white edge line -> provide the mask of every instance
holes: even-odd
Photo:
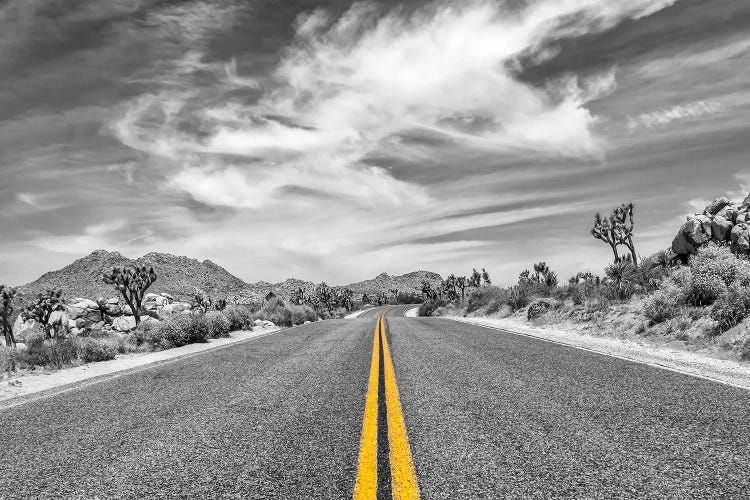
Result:
[[[487,325],[483,325],[457,318],[444,318],[434,318],[437,319],[444,319],[511,334],[531,338],[538,340],[581,350],[588,352],[648,366],[685,375],[744,390],[750,391],[750,387],[745,385],[741,385],[716,378],[691,372],[654,362],[650,362],[604,352],[555,340],[549,339],[531,334],[517,332],[503,328]]]
[[[292,327],[280,329],[253,337],[235,342],[214,347],[164,360],[160,360],[136,367],[94,377],[92,379],[75,382],[58,386],[59,390],[55,387],[39,391],[39,395],[35,397],[31,397],[27,399],[27,394],[4,400],[10,402],[6,404],[0,400],[0,412],[51,397],[85,388],[125,376],[166,365],[171,363],[188,359],[199,356],[203,354],[229,348],[241,344],[247,343],[257,339],[276,334],[282,332],[286,332],[306,325],[297,325]]]

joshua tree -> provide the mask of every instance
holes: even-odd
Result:
[[[315,295],[319,303],[325,306],[329,313],[329,314],[333,314],[333,306],[334,296],[333,292],[329,286],[325,282],[321,282],[315,289]]]
[[[297,291],[292,291],[290,295],[290,299],[291,303],[298,305],[302,305],[304,302],[305,296],[304,291],[301,287],[296,290]]]
[[[467,277],[465,276],[460,276],[456,278],[456,285],[461,291],[461,300],[463,303],[465,296],[465,290],[467,286]]]
[[[612,250],[614,255],[614,262],[619,261],[619,257],[617,249],[617,238],[615,230],[615,223],[612,216],[604,219],[598,211],[594,216],[594,225],[591,231],[592,236],[608,244]]]
[[[471,277],[469,281],[469,286],[476,287],[480,287],[481,283],[481,274],[475,269],[473,269]]]
[[[122,268],[116,266],[109,272],[104,274],[103,279],[105,283],[114,285],[116,289],[121,295],[133,313],[136,325],[140,324],[140,314],[145,294],[149,287],[156,281],[157,276],[152,266],[150,269],[145,266],[134,266]]]
[[[634,221],[634,204],[632,203],[624,203],[614,209],[608,217],[603,217],[598,211],[594,217],[594,225],[591,231],[592,236],[608,244],[613,252],[615,263],[621,260],[617,248],[620,244],[629,249],[631,259],[633,264],[637,266],[637,255],[635,250],[633,241]]]
[[[630,203],[624,203],[613,211],[614,218],[616,222],[616,234],[618,239],[618,243],[626,247],[630,252],[633,265],[638,265],[637,256],[633,242],[634,220],[634,205],[631,201]]]
[[[485,286],[489,287],[491,284],[491,280],[489,274],[483,267],[481,276]]]
[[[213,302],[210,296],[206,292],[199,288],[195,288],[194,299],[195,304],[197,309],[205,314],[211,307]]]
[[[368,304],[370,303],[370,299],[367,293],[363,293],[362,296],[361,300],[362,304]]]
[[[13,300],[17,293],[15,289],[4,285],[0,285],[0,322],[2,325],[6,346],[15,348],[16,344],[10,319],[14,309],[12,304]]]
[[[108,318],[107,300],[103,297],[97,297],[96,301],[100,316],[102,322],[106,322]]]
[[[215,301],[214,302],[214,308],[218,311],[223,311],[227,306],[227,301],[224,297]]]
[[[54,311],[64,310],[64,305],[62,295],[62,290],[57,289],[53,290],[48,290],[44,293],[39,294],[34,302],[28,305],[22,313],[23,320],[33,319],[40,324],[47,339],[52,338],[51,331],[51,326],[49,322],[51,316]]]

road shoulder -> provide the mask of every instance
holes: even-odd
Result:
[[[59,392],[82,383],[100,379],[141,368],[232,345],[280,331],[279,327],[233,332],[229,338],[212,339],[205,343],[198,343],[156,352],[119,355],[113,360],[86,364],[74,367],[51,371],[40,371],[0,382],[0,408],[15,405],[16,401],[26,401],[28,397],[50,392]]]
[[[563,345],[681,373],[744,389],[750,390],[750,365],[734,361],[711,358],[697,353],[677,350],[664,346],[634,342],[630,340],[607,337],[598,337],[560,329],[534,327],[511,319],[503,318],[452,317],[448,316],[442,318],[510,333],[532,337]]]

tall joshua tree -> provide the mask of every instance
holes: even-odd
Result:
[[[16,347],[16,343],[10,322],[10,318],[13,312],[12,302],[16,294],[16,290],[11,287],[7,287],[4,285],[0,285],[0,321],[4,335],[5,341],[5,345],[8,347]]]
[[[483,267],[481,276],[485,286],[489,287],[491,284],[491,279],[487,271],[486,271]]]
[[[608,244],[613,252],[615,263],[621,260],[617,247],[621,245],[626,247],[629,251],[633,264],[637,266],[637,255],[634,246],[633,238],[634,224],[634,204],[631,202],[622,204],[613,210],[609,216],[603,217],[598,211],[594,217],[594,225],[591,231],[592,236]]]
[[[603,217],[598,211],[594,216],[594,224],[591,230],[592,236],[608,244],[612,250],[614,255],[614,262],[619,261],[619,257],[617,249],[618,241],[615,230],[615,224],[614,219],[611,215],[608,217]]]
[[[44,332],[46,338],[52,338],[52,326],[48,323],[53,312],[64,309],[64,301],[62,295],[62,290],[58,289],[54,289],[39,294],[34,302],[26,306],[22,314],[24,320],[33,319],[40,324]]]
[[[149,287],[156,281],[157,277],[153,267],[148,268],[145,266],[130,266],[125,268],[115,267],[110,271],[104,274],[103,279],[105,283],[113,285],[123,298],[133,313],[136,324],[137,326],[140,322],[139,312],[141,311],[145,294]]]
[[[461,300],[463,303],[465,296],[465,290],[467,286],[467,277],[465,276],[458,276],[456,279],[456,285],[461,291]]]
[[[469,286],[476,287],[480,287],[481,283],[481,275],[475,268],[474,270],[473,268],[471,277],[469,280]]]
[[[613,211],[614,218],[616,222],[616,231],[618,242],[627,248],[631,255],[633,264],[637,266],[637,255],[635,249],[633,240],[634,224],[634,205],[631,201],[630,203],[624,203]]]

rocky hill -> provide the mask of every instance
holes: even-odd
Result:
[[[261,281],[250,285],[210,260],[200,261],[187,257],[161,253],[150,253],[136,259],[130,259],[117,252],[98,250],[59,270],[46,273],[34,282],[18,287],[25,296],[33,296],[48,289],[61,288],[65,297],[81,297],[90,298],[115,296],[114,289],[102,281],[102,274],[115,266],[136,265],[154,266],[158,278],[151,291],[169,293],[179,300],[190,301],[196,288],[200,288],[213,296],[224,297],[230,302],[244,303],[259,301],[271,291],[281,297],[289,297],[290,293],[300,288],[310,293],[317,283],[291,278],[276,284]],[[424,279],[434,284],[442,281],[441,275],[425,271],[417,271],[398,276],[393,276],[383,273],[373,279],[341,286],[351,288],[356,294],[386,292],[395,289],[404,292],[418,291]]]
[[[154,291],[169,293],[181,300],[188,300],[192,298],[196,287],[205,290],[208,294],[226,297],[231,301],[242,302],[256,300],[260,297],[252,291],[245,282],[230,273],[220,266],[208,260],[202,262],[191,258],[161,253],[150,253],[137,259],[130,259],[117,252],[108,252],[104,250],[98,250],[59,270],[46,273],[34,282],[19,287],[19,291],[28,296],[33,296],[47,289],[60,288],[66,297],[78,297],[95,298],[99,296],[110,297],[115,296],[113,288],[102,281],[102,274],[114,266],[137,265],[153,266],[158,276],[157,282],[152,286]]]
[[[424,280],[428,281],[434,286],[444,281],[439,274],[426,271],[415,271],[399,276],[393,276],[386,273],[382,273],[373,279],[363,281],[347,285],[356,293],[363,293],[372,294],[380,292],[384,292],[389,293],[392,289],[397,289],[401,292],[405,292],[409,293],[421,290],[421,285]]]

